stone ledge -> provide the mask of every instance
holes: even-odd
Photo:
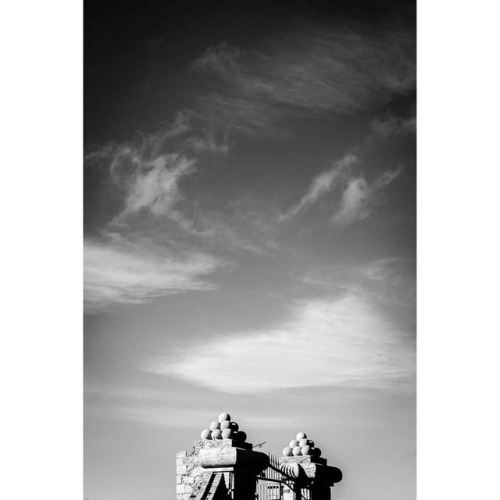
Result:
[[[195,448],[223,448],[230,447],[251,450],[253,446],[251,443],[245,442],[229,439],[218,439],[214,440],[208,439],[203,440],[199,440],[194,442]]]
[[[323,458],[319,457],[320,458],[316,458],[309,456],[288,456],[286,457],[279,457],[279,463],[295,463],[302,464],[306,465],[312,463],[324,465],[327,465],[327,460]]]

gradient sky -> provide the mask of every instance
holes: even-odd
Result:
[[[402,1],[296,2],[257,1],[173,2],[86,1],[85,15],[85,495],[92,500],[161,500],[175,494],[175,452],[190,448],[200,432],[221,412],[228,411],[254,444],[265,441],[264,450],[278,454],[296,433],[304,430],[323,451],[323,456],[344,471],[344,480],[332,490],[335,500],[402,500],[415,498],[415,21],[415,3]]]

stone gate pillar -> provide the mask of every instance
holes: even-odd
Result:
[[[314,446],[314,442],[308,439],[304,433],[299,433],[283,451],[283,456],[279,460],[279,468],[285,476],[293,480],[294,489],[290,488],[285,491],[284,500],[299,500],[306,497],[310,500],[331,500],[331,489],[334,485],[342,480],[342,473],[340,469],[327,465],[327,460],[321,457],[321,450]]]
[[[192,451],[184,451],[177,453],[177,500],[255,500],[257,481],[257,477],[269,464],[269,458],[266,454],[252,450],[252,444],[246,442],[246,433],[236,430],[232,432],[218,432],[220,428],[215,428],[211,431],[207,429],[201,433],[206,437],[194,442],[194,447]],[[216,422],[212,422],[211,427],[216,427]],[[237,429],[237,423],[232,429]],[[222,433],[227,437],[223,438]]]

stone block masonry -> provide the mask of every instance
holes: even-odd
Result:
[[[191,452],[183,451],[176,454],[176,482],[177,500],[187,500],[194,494],[196,494],[202,483],[203,477],[206,471],[198,465],[198,455],[199,449],[194,448]]]
[[[224,485],[228,490],[228,498],[236,500],[254,499],[257,475],[268,466],[268,458],[265,454],[253,451],[251,443],[242,443],[229,439],[221,439],[219,440],[201,440],[195,441],[192,451],[182,451],[176,454],[176,480],[177,500],[187,500],[194,499],[203,490],[207,488],[207,472],[217,475],[217,481],[223,480]]]

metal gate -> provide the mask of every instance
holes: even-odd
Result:
[[[256,495],[258,500],[294,500],[294,491],[297,498],[301,500],[311,500],[311,492],[309,488],[302,488],[298,491],[295,481],[292,477],[286,475],[280,468],[278,458],[273,455],[268,453],[270,463],[269,467],[262,472],[261,476],[257,478],[257,490]]]

